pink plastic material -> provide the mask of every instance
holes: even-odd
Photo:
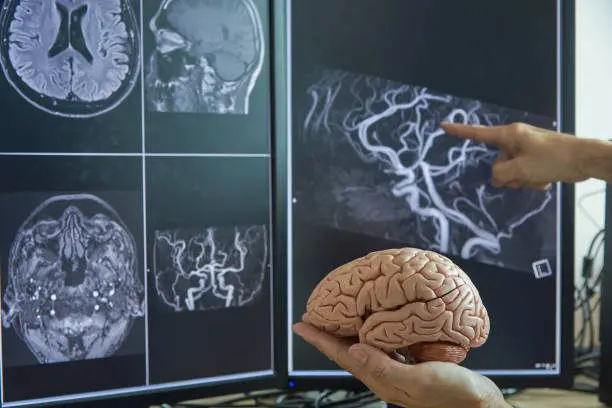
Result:
[[[434,252],[411,248],[402,248],[374,252],[339,267],[328,274],[315,288],[308,301],[304,321],[339,337],[351,337],[389,353],[396,351],[417,362],[428,361],[445,361],[459,363],[464,360],[469,350],[484,344],[489,334],[490,326],[489,317],[478,292],[467,274],[449,259]]]

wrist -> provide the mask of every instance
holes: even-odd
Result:
[[[576,162],[576,166],[578,173],[577,182],[591,178],[595,178],[607,181],[612,183],[612,143],[604,140],[590,139],[580,139],[576,138],[574,144],[572,157]]]

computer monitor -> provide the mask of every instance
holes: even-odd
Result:
[[[270,6],[267,0],[244,0],[212,2],[173,0],[117,0],[113,2],[27,2],[4,0],[0,9],[0,97],[2,133],[0,140],[0,236],[2,320],[1,341],[1,406],[10,407],[104,400],[102,406],[158,404],[202,396],[279,385],[273,303],[272,156]]]
[[[284,5],[287,65],[286,95],[289,139],[287,166],[289,185],[286,198],[288,237],[287,327],[300,320],[313,287],[332,269],[372,251],[406,246],[432,250],[446,255],[468,273],[479,290],[491,318],[491,334],[484,347],[470,351],[464,365],[488,376],[502,386],[564,386],[571,382],[573,290],[573,189],[561,183],[544,192],[492,188],[489,182],[491,166],[498,153],[491,148],[445,135],[438,126],[442,120],[488,125],[522,122],[545,128],[573,132],[572,54],[573,6],[571,1],[401,0],[288,0]],[[353,387],[355,381],[326,357],[288,331],[288,369],[291,387]]]

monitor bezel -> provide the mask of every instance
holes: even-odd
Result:
[[[488,377],[501,388],[547,387],[568,388],[573,384],[573,366],[574,344],[573,332],[574,290],[574,185],[564,183],[561,187],[561,247],[571,249],[562,251],[561,257],[560,332],[560,361],[559,374],[490,376]],[[575,0],[560,0],[560,86],[560,130],[565,133],[575,134]],[[276,79],[276,124],[282,131],[277,131],[277,136],[289,133],[288,110],[287,81],[287,42],[290,41],[287,31],[287,0],[274,0],[274,6],[276,17],[274,28],[284,35],[276,35],[277,59],[279,63]],[[365,386],[351,376],[317,376],[291,375],[289,369],[288,344],[279,344],[285,349],[282,353],[285,357],[284,366],[287,370],[286,387],[297,391],[321,389],[364,390]],[[287,179],[287,141],[277,137],[277,177]],[[280,225],[287,225],[288,219],[287,202],[288,184],[284,183],[285,192],[280,187],[276,201],[278,213],[276,219]],[[292,341],[287,308],[284,306],[282,319],[285,323],[284,332],[287,343]],[[286,252],[287,248],[282,248],[283,258],[289,274],[289,266]],[[286,240],[288,232],[286,228],[278,234]],[[288,294],[283,291],[282,299],[276,299],[287,301]],[[281,54],[286,58],[280,58],[277,54]]]
[[[35,406],[88,408],[107,407],[109,403],[117,408],[173,404],[186,401],[235,394],[241,394],[263,390],[278,389],[284,388],[287,383],[286,369],[286,355],[284,347],[285,320],[281,320],[278,316],[284,316],[286,305],[282,288],[286,287],[285,273],[286,269],[286,257],[284,253],[286,246],[282,233],[286,224],[279,222],[279,209],[282,214],[278,199],[286,188],[285,181],[279,171],[282,165],[277,158],[283,155],[286,136],[278,132],[278,128],[275,124],[278,88],[276,79],[282,54],[277,52],[276,41],[277,34],[275,22],[276,14],[273,0],[265,0],[268,8],[268,39],[269,67],[268,75],[269,85],[269,123],[271,158],[270,168],[272,249],[271,253],[272,277],[272,297],[271,303],[273,312],[272,330],[274,345],[271,371],[271,375],[235,380],[227,380],[196,385],[174,387],[170,384],[168,388],[151,390],[142,385],[142,391],[126,392],[119,388],[114,394],[100,396],[94,395],[81,396],[79,394],[49,397],[50,402],[29,401],[10,401],[14,406],[23,407]],[[246,342],[244,352],[248,352],[248,342]]]

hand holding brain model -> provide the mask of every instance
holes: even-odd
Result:
[[[465,359],[469,350],[484,344],[489,334],[490,321],[477,289],[465,272],[447,258],[434,252],[411,248],[401,248],[374,252],[343,265],[330,272],[315,288],[308,301],[304,321],[337,337],[358,338],[360,342],[376,347],[388,353],[397,352],[417,363],[429,361],[460,363]]]

